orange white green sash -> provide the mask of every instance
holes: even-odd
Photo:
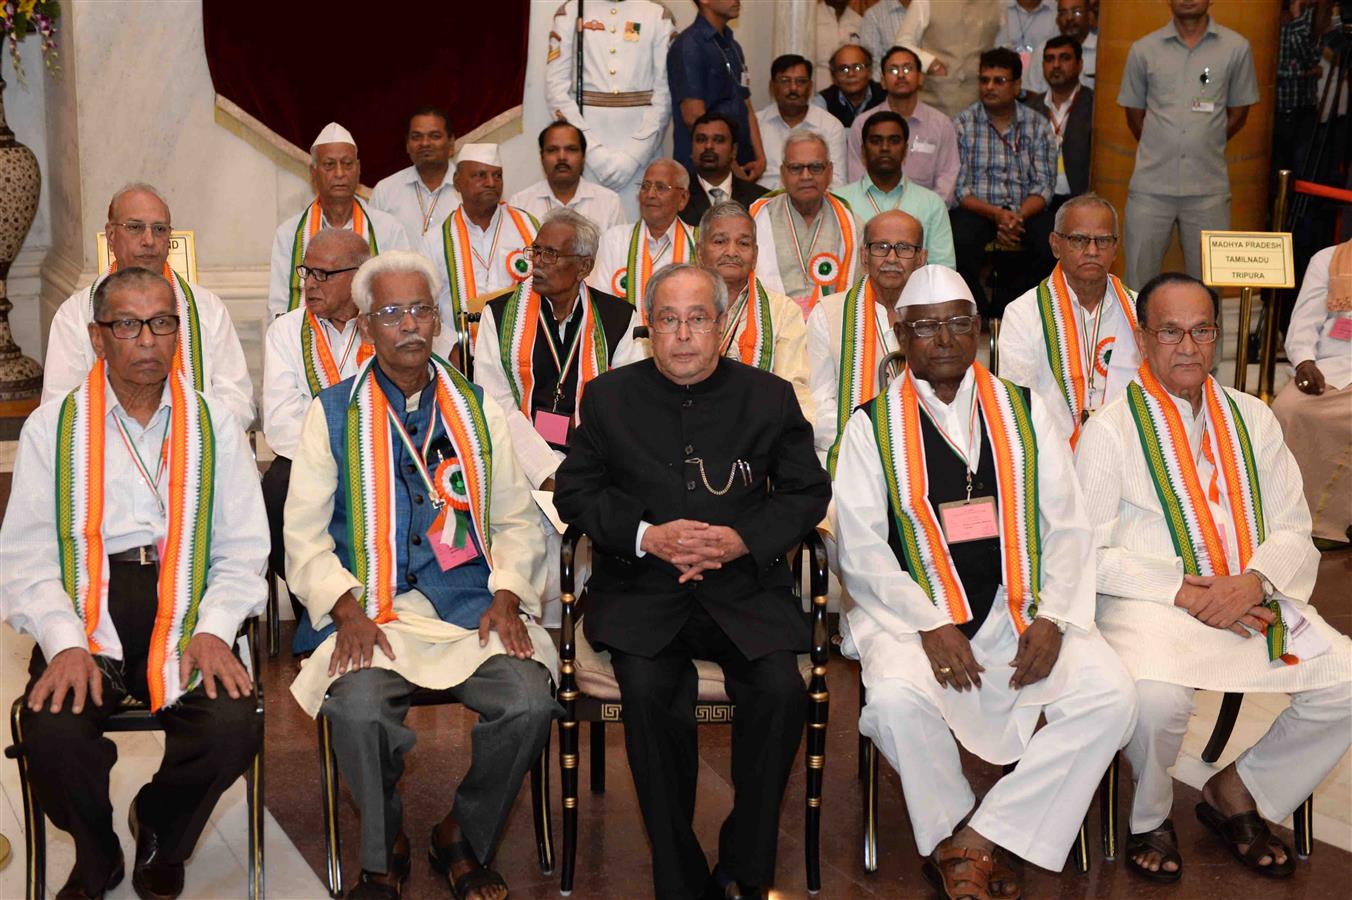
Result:
[[[191,285],[166,263],[161,274],[169,283],[175,295],[175,307],[181,323],[178,332],[178,345],[172,364],[175,371],[184,370],[189,373],[193,390],[205,391],[205,379],[201,345],[202,341],[200,319]],[[94,281],[90,288],[91,318],[93,298],[98,286],[119,267],[115,260],[108,271]]]
[[[616,295],[625,299],[638,309],[642,323],[647,325],[645,297],[646,286],[656,267],[648,246],[647,227],[641,219],[633,228],[626,258],[626,268],[616,272],[612,280],[611,286]],[[687,262],[694,246],[694,239],[684,223],[678,217],[673,224],[673,235],[671,241],[671,264]]]
[[[504,307],[502,321],[497,323],[501,364],[507,381],[519,408],[527,418],[531,419],[535,378],[533,356],[541,321],[542,297],[524,282],[509,297]],[[610,352],[602,322],[587,285],[582,283],[578,302],[582,305],[582,320],[578,337],[574,423],[578,423],[585,384],[609,369]],[[571,356],[563,360],[559,378],[563,377],[570,366]]]
[[[366,616],[381,624],[397,619],[393,604],[398,582],[397,527],[393,489],[398,438],[392,434],[389,403],[373,371],[374,356],[367,361],[353,382],[346,418],[347,470],[340,482],[347,504],[354,575],[365,589],[361,600]],[[433,355],[431,363],[437,383],[435,392],[437,413],[460,463],[466,497],[448,497],[437,478],[437,489],[446,503],[467,501],[471,521],[488,565],[492,567],[490,518],[492,472],[492,446],[482,405],[470,383],[444,360]]]
[[[1103,353],[1120,335],[1105,338],[1087,351],[1082,342],[1078,304],[1070,295],[1062,265],[1058,262],[1050,276],[1038,286],[1037,297],[1044,338],[1044,343],[1051,371],[1067,404],[1073,421],[1072,448],[1077,444],[1086,403],[1087,375],[1085,368],[1086,358],[1096,367]],[[1116,301],[1130,329],[1137,327],[1133,305],[1134,296],[1116,276],[1108,274],[1108,291]],[[1106,293],[1103,304],[1109,301]],[[1105,370],[1099,373],[1106,378]]]
[[[317,197],[300,216],[294,235],[288,278],[288,311],[298,308],[303,303],[303,284],[295,269],[302,264],[309,242],[324,224],[322,209]],[[366,238],[372,257],[380,253],[375,228],[361,201],[354,197],[350,225],[353,232]]]
[[[1187,574],[1207,576],[1232,575],[1220,529],[1198,473],[1187,430],[1175,404],[1148,366],[1143,365],[1127,390],[1127,400],[1171,538]],[[1241,572],[1247,565],[1255,549],[1266,539],[1260,484],[1251,439],[1234,400],[1219,388],[1214,378],[1208,377],[1204,386],[1205,429],[1214,442],[1215,466],[1224,482],[1230,523]],[[1266,604],[1277,618],[1266,633],[1269,660],[1299,661],[1286,654],[1287,630],[1276,598]]]
[[[725,328],[720,347],[720,355],[727,355],[736,333],[737,358],[745,364],[766,371],[773,370],[775,336],[773,332],[772,312],[768,295],[762,283],[753,273],[749,278],[748,285],[728,312]]]
[[[476,265],[466,217],[462,204],[442,224],[442,252],[450,298],[453,326],[457,323],[465,302],[478,295]],[[510,219],[520,242],[517,249],[508,255],[505,265],[507,273],[515,283],[520,283],[530,276],[531,266],[522,249],[532,244],[539,227],[538,223],[529,213],[500,202],[498,227],[499,233],[506,218]],[[483,265],[491,266],[497,249],[497,234],[492,245]]]
[[[928,495],[926,458],[921,428],[921,406],[910,367],[874,401],[873,423],[893,515],[909,573],[936,606],[942,608],[956,625],[972,619],[971,608]],[[1021,635],[1036,616],[1041,584],[1040,539],[1037,496],[1037,445],[1028,404],[1018,388],[974,362],[973,368],[977,403],[995,459],[1003,582],[1010,616]]]
[[[336,359],[325,328],[307,308],[301,322],[301,352],[307,384],[312,396],[343,380],[342,372],[348,357],[346,351],[341,359]],[[357,341],[356,358],[358,364],[364,363],[373,353],[373,345],[361,340],[355,321],[352,325],[353,331],[349,341]]]
[[[838,376],[838,392],[836,438],[828,453],[828,471],[834,477],[841,439],[850,415],[859,405],[873,399],[879,391],[877,374],[880,350],[884,349],[883,337],[878,328],[878,312],[875,290],[866,275],[856,282],[846,294],[842,317],[840,362]]]
[[[850,276],[856,251],[855,222],[848,203],[829,192],[825,195],[823,207],[830,210],[836,221],[840,236],[839,248],[816,252],[816,237],[821,225],[820,212],[817,226],[804,249],[796,233],[787,193],[781,189],[765,195],[752,203],[748,211],[754,220],[762,210],[777,199],[794,243],[796,262],[811,289],[807,296],[805,309],[809,311],[822,296],[845,291],[850,286]],[[777,209],[767,209],[767,215],[776,215]]]
[[[177,369],[167,380],[171,398],[170,420],[164,446],[169,480],[165,539],[159,548],[158,601],[147,661],[147,679],[152,712],[173,704],[182,695],[180,661],[194,633],[208,577],[216,463],[214,436],[208,408],[183,371]],[[103,359],[96,362],[84,383],[64,398],[58,418],[56,477],[57,516],[56,529],[62,584],[84,626],[90,652],[120,658],[123,649],[107,608],[109,565],[102,532],[105,509],[107,384]],[[195,672],[188,686],[189,691],[199,678]]]

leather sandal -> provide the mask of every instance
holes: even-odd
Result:
[[[992,855],[979,849],[950,846],[936,851],[926,862],[923,871],[926,878],[944,900],[999,900],[988,893],[994,862]]]
[[[994,900],[1019,900],[1022,896],[1022,863],[1014,856],[998,846],[993,855],[993,861],[988,892]],[[997,892],[992,885],[1001,884],[1001,891]]]
[[[1197,804],[1195,811],[1199,820],[1221,840],[1234,858],[1258,874],[1271,879],[1281,879],[1289,877],[1295,870],[1294,855],[1289,847],[1273,835],[1267,823],[1253,809],[1227,818],[1215,807],[1204,801]],[[1285,861],[1279,864],[1276,860],[1278,847],[1285,854]],[[1266,866],[1260,862],[1265,855],[1272,860]],[[1249,845],[1247,851],[1240,852],[1239,844]]]
[[[1153,882],[1160,883],[1176,883],[1182,875],[1182,860],[1178,850],[1176,834],[1171,819],[1166,819],[1158,828],[1139,834],[1130,834],[1127,839],[1125,848],[1127,865],[1135,873]],[[1160,869],[1152,870],[1137,862],[1134,856],[1143,852],[1154,852],[1160,855]],[[1162,868],[1168,862],[1173,862],[1177,867],[1173,872]]]
[[[464,839],[443,845],[437,843],[434,829],[429,844],[429,860],[433,868],[446,879],[456,900],[464,900],[471,893],[490,887],[500,887],[506,890],[508,886],[500,874],[479,862],[468,841]],[[464,861],[473,861],[478,867],[457,878],[452,875],[453,865]]]

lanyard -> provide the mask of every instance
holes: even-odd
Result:
[[[349,323],[353,326],[341,358],[337,364],[337,370],[340,378],[355,346],[358,342],[359,330],[353,321],[349,319]],[[321,338],[332,347],[332,343],[328,341],[327,335],[323,333],[323,324],[319,329]],[[327,320],[322,320],[331,327],[335,327]]]
[[[1017,110],[1011,120],[1010,128],[1010,132],[1014,139],[1012,145],[1005,135],[1000,133],[994,124],[987,117],[987,122],[990,128],[996,135],[1009,152],[1015,157],[1016,164],[1019,156],[1019,140],[1017,132]]]
[[[1107,299],[1106,295],[1097,306],[1094,315],[1094,326],[1092,338],[1086,345],[1087,369],[1087,376],[1086,393],[1084,403],[1086,409],[1090,407],[1095,384],[1097,364],[1097,350],[1103,309]],[[1090,337],[1087,323],[1085,321],[1083,306],[1077,302],[1082,336],[1086,339]]]
[[[499,240],[505,214],[499,209],[495,214],[498,218],[497,224],[494,230],[493,238],[488,253],[487,259],[480,255],[475,247],[472,238],[469,242],[471,252],[483,267],[486,272],[490,270],[490,265],[495,256],[496,250]]]
[[[387,414],[401,441],[412,458],[418,473],[427,488],[429,499],[434,508],[439,509],[446,503],[435,486],[434,481],[427,467],[425,460],[434,432],[437,413],[434,396],[433,407],[427,428],[427,433],[421,451],[416,449],[399,416],[395,414],[392,408],[387,406]]]
[[[966,482],[967,500],[971,500],[974,474],[972,460],[976,455],[976,441],[980,435],[976,426],[977,402],[977,390],[973,384],[969,426],[968,447],[965,453],[946,432],[920,392],[916,391],[917,398],[941,436],[951,449],[964,463],[966,470]]]
[[[798,257],[800,268],[809,286],[815,283],[808,272],[808,261],[816,242],[827,212],[828,201],[824,201],[822,209],[818,211],[818,216],[806,252],[803,249],[794,224],[793,210],[786,202],[786,214],[791,235]]]
[[[415,184],[415,195],[418,201],[422,218],[422,233],[426,234],[433,214],[441,194],[441,188],[434,192],[426,188],[419,179]],[[431,200],[430,206],[424,209],[423,190],[427,190]]]
[[[553,395],[553,411],[557,412],[558,405],[561,401],[563,396],[563,386],[568,372],[571,368],[583,333],[587,329],[586,312],[584,308],[581,323],[568,349],[565,357],[561,360],[555,347],[554,332],[546,333],[546,344],[559,373]],[[548,331],[556,325],[545,317],[542,303],[539,312],[541,325]],[[583,302],[583,298],[580,294],[578,300],[580,306]]]
[[[880,214],[885,211],[879,207],[878,203],[874,200],[872,193],[877,187],[870,183],[865,189],[865,197],[872,206],[876,213]],[[893,211],[899,209],[903,200],[899,198],[887,211]],[[904,175],[898,185],[902,192],[903,198],[906,186],[906,181]]]
[[[171,416],[167,417],[161,437],[161,444],[158,453],[158,465],[153,481],[150,475],[148,467],[143,460],[135,443],[130,437],[123,422],[119,416],[113,415],[114,420],[122,439],[132,458],[133,464],[139,476],[155,500],[161,515],[166,513],[164,502],[159,496],[158,489],[167,461],[167,435]]]

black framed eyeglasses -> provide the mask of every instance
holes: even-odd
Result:
[[[877,258],[885,258],[891,253],[895,253],[898,259],[912,259],[921,248],[920,246],[904,242],[872,241],[864,245],[870,256]]]
[[[95,320],[96,324],[111,331],[113,337],[122,340],[134,340],[138,338],[145,327],[149,327],[152,335],[163,336],[174,334],[179,330],[180,320],[179,315],[162,315],[146,319],[126,318],[107,321]]]
[[[1214,325],[1206,326],[1196,326],[1190,329],[1186,329],[1170,326],[1159,329],[1150,329],[1142,324],[1141,330],[1154,335],[1161,344],[1173,345],[1181,343],[1185,335],[1190,335],[1195,343],[1200,344],[1214,343],[1218,338],[1220,330],[1219,326]]]
[[[298,265],[295,269],[297,275],[302,282],[306,280],[311,276],[319,283],[323,283],[333,276],[344,273],[354,271],[360,266],[353,266],[337,269],[329,270],[303,265]]]
[[[935,319],[922,319],[903,323],[916,337],[924,339],[936,337],[941,329],[946,327],[951,335],[963,335],[970,334],[973,330],[978,316],[968,315],[958,315],[943,320]]]
[[[416,323],[425,323],[431,320],[439,313],[435,306],[424,304],[416,304],[411,306],[389,305],[371,310],[369,316],[371,321],[384,327],[394,327],[400,324],[406,315],[411,315]]]
[[[1118,235],[1114,234],[1108,235],[1089,235],[1077,233],[1069,234],[1054,232],[1076,252],[1083,252],[1091,241],[1099,251],[1105,252],[1114,248],[1119,240]]]

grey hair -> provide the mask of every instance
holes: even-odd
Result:
[[[750,221],[755,231],[755,221],[744,206],[734,200],[725,200],[711,206],[704,212],[699,221],[697,231],[697,242],[702,244],[714,223],[719,220],[730,218],[741,218]]]
[[[573,228],[572,253],[586,257],[595,257],[599,244],[600,235],[596,226],[587,218],[573,209],[560,207],[549,211],[541,221],[541,228],[549,224],[561,224]]]
[[[1112,215],[1114,236],[1120,234],[1120,226],[1118,212],[1112,203],[1102,196],[1091,191],[1073,197],[1061,205],[1054,216],[1054,231],[1059,234],[1064,233],[1063,228],[1065,220],[1070,210],[1075,207],[1095,205],[1107,209]]]
[[[352,283],[352,297],[360,313],[369,314],[373,300],[373,283],[378,276],[386,274],[421,274],[426,280],[430,295],[435,299],[440,291],[441,282],[437,270],[425,256],[410,251],[390,250],[369,259],[357,270]]]
[[[674,159],[669,157],[663,157],[652,160],[645,169],[645,173],[655,165],[662,164],[670,166],[676,174],[674,179],[676,188],[688,190],[690,185],[690,178],[689,173],[686,168]]]
[[[114,222],[114,210],[117,203],[123,196],[135,192],[142,192],[150,194],[157,199],[169,210],[169,205],[159,190],[152,185],[144,182],[131,182],[124,185],[115,192],[109,202],[107,218],[108,222]]]
[[[317,144],[311,147],[310,154],[312,168],[318,167],[319,163],[317,151],[317,146],[322,146],[322,144]],[[356,144],[350,144],[354,149],[354,158],[359,159]],[[326,142],[327,143],[349,143],[344,141]]]
[[[109,299],[114,292],[125,288],[142,287],[152,284],[157,284],[167,289],[172,300],[174,293],[172,287],[162,274],[140,267],[133,266],[115,271],[99,283],[92,296],[93,320],[100,321],[104,319]]]
[[[782,158],[787,159],[788,149],[792,144],[807,142],[813,142],[819,145],[828,162],[831,162],[830,148],[825,138],[818,132],[802,127],[798,127],[791,130],[785,138]]]
[[[371,257],[369,244],[365,238],[346,228],[324,227],[309,242],[307,250],[314,248],[322,249],[325,245],[332,244],[335,250],[340,253],[341,264],[345,266],[359,266]]]
[[[726,312],[728,305],[728,295],[727,288],[722,278],[716,273],[691,263],[673,263],[659,268],[650,278],[645,289],[644,298],[646,317],[648,321],[652,321],[655,300],[659,288],[666,280],[687,272],[695,273],[711,284],[716,312],[720,315]]]

